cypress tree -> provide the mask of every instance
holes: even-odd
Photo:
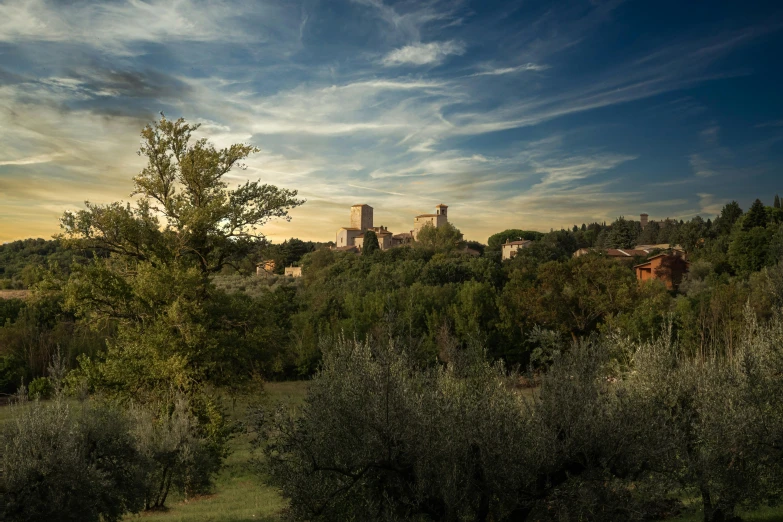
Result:
[[[749,210],[743,222],[742,228],[747,231],[757,227],[766,227],[767,219],[766,209],[760,199],[756,199]]]
[[[776,194],[774,200],[774,208],[781,208],[781,203],[779,195]]]
[[[371,254],[376,251],[380,250],[380,245],[376,233],[371,230],[367,230],[364,235],[364,239],[362,247],[362,254]]]

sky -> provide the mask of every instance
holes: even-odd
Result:
[[[202,123],[199,133],[221,147],[242,141],[260,148],[243,170],[231,173],[231,185],[250,179],[298,190],[307,203],[293,211],[291,222],[271,222],[264,231],[275,242],[290,237],[322,241],[333,240],[338,227],[349,225],[349,206],[362,203],[372,205],[376,224],[395,232],[410,231],[415,214],[432,213],[437,203],[449,205],[449,218],[469,239],[485,241],[489,235],[511,227],[543,231],[648,212],[650,219],[714,217],[725,203],[736,199],[744,209],[757,197],[771,205],[775,192],[783,193],[783,4],[779,2],[707,2],[606,0],[543,1],[379,0],[146,0],[88,2],[79,0],[0,0],[0,242],[56,234],[63,211],[83,208],[83,202],[104,203],[130,199],[131,179],[145,164],[137,154],[140,130],[160,114]]]

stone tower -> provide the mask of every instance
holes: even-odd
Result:
[[[367,230],[373,228],[373,208],[365,204],[359,204],[351,207],[351,217],[350,224],[351,228],[356,228],[362,230]]]
[[[436,206],[436,215],[440,215],[444,217],[445,218],[447,218],[447,210],[448,206],[443,204],[440,204]]]
[[[648,214],[644,213],[642,213],[641,215],[640,213],[640,218],[641,228],[643,229],[647,226],[648,222]]]

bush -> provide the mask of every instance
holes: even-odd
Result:
[[[50,399],[53,389],[51,382],[47,377],[38,377],[31,381],[28,387],[28,394],[31,399]]]
[[[554,511],[569,512],[582,520],[636,520],[643,515],[624,478],[640,472],[638,461],[628,457],[643,450],[651,428],[635,412],[641,411],[633,400],[619,398],[600,375],[606,357],[590,346],[576,347],[574,356],[557,361],[536,400],[526,400],[502,366],[488,363],[479,347],[451,351],[446,368],[419,371],[404,349],[393,343],[367,344],[342,340],[325,353],[322,369],[310,385],[307,402],[297,417],[278,411],[266,426],[266,450],[270,474],[289,499],[294,517],[310,520],[523,520],[547,517]],[[644,488],[645,498],[654,498],[653,488]]]
[[[45,404],[37,402],[13,406],[19,409],[15,418],[2,433],[2,468],[4,472],[0,477],[0,494],[4,501],[0,508],[0,519],[11,522],[45,520],[72,521],[119,521],[126,512],[139,512],[143,505],[143,476],[139,467],[140,459],[130,435],[126,418],[115,410],[86,404],[77,414],[61,399]]]
[[[133,423],[132,432],[136,442],[136,446],[140,454],[145,475],[144,494],[144,509],[158,509],[164,506],[170,491],[177,491],[187,497],[207,492],[211,486],[214,475],[219,469],[225,454],[225,447],[204,433],[203,426],[190,410],[190,403],[182,396],[178,396],[172,404],[163,403],[155,407],[135,407],[130,410]]]

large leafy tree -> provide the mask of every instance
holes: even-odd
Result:
[[[85,362],[84,370],[94,381],[114,390],[132,393],[173,387],[185,390],[204,380],[216,382],[234,378],[236,368],[253,368],[236,332],[252,337],[252,328],[230,312],[231,303],[211,286],[210,276],[228,266],[236,266],[264,242],[260,228],[272,218],[289,219],[288,211],[302,203],[295,191],[250,181],[230,189],[226,177],[234,169],[243,169],[242,161],[258,149],[240,143],[219,150],[205,139],[192,138],[199,125],[164,118],[144,128],[139,154],[147,159],[147,166],[133,179],[135,203],[113,203],[106,205],[86,204],[87,209],[74,213],[66,212],[61,221],[62,238],[69,244],[103,253],[90,264],[73,271],[65,287],[66,305],[82,317],[97,325],[107,320],[119,324],[117,339],[111,341],[105,359],[95,366]]]
[[[502,299],[507,312],[521,330],[528,323],[538,324],[571,335],[574,339],[591,331],[605,318],[630,308],[636,297],[638,286],[632,271],[613,260],[590,255],[571,259],[565,262],[550,262],[539,266],[535,282],[526,281],[522,274],[512,276],[511,281],[504,287]]]
[[[439,251],[451,251],[462,248],[465,244],[462,233],[453,225],[448,222],[441,226],[437,227],[430,224],[423,227],[419,232],[416,238],[416,245],[423,248],[432,249]]]

